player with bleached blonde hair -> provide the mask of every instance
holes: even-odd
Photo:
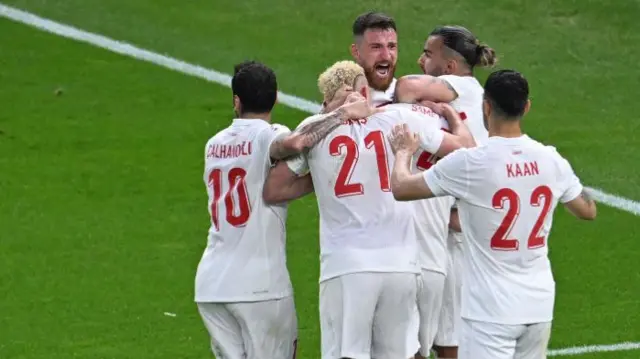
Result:
[[[418,265],[414,210],[412,205],[395,201],[390,191],[389,173],[395,158],[386,138],[396,124],[405,123],[420,136],[421,147],[441,157],[459,148],[473,146],[472,137],[454,110],[445,113],[452,134],[442,131],[442,118],[427,107],[407,104],[392,104],[371,115],[360,119],[345,121],[330,133],[306,154],[281,163],[271,170],[264,187],[264,198],[267,203],[283,202],[305,195],[291,186],[300,175],[311,174],[320,212],[321,269],[320,278],[320,313],[322,344],[322,359],[363,358],[397,359],[411,356],[407,341],[416,302]],[[370,101],[369,85],[360,67],[351,61],[340,61],[328,68],[320,77],[318,84],[324,98],[325,110],[331,110],[342,102],[364,98]],[[322,115],[315,115],[302,122],[301,126],[317,121]]]

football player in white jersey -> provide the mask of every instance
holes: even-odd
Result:
[[[346,119],[370,115],[372,107],[366,101],[354,102],[322,117],[316,126],[306,126],[292,133],[284,126],[272,124],[270,113],[276,101],[277,91],[276,77],[271,69],[257,62],[246,62],[236,66],[232,83],[234,107],[237,117],[230,126],[213,136],[206,144],[204,179],[209,199],[208,206],[211,222],[207,245],[198,267],[195,282],[195,300],[206,327],[210,333],[212,350],[218,358],[237,359],[259,359],[266,358],[291,359],[295,353],[297,327],[293,295],[285,258],[285,234],[286,206],[271,206],[264,203],[260,193],[272,161],[294,155],[311,146]]]
[[[436,163],[432,168],[421,174],[412,174],[410,167],[411,158],[420,145],[414,133],[405,126],[395,127],[391,142],[397,156],[391,181],[394,198],[403,201],[450,195],[459,199],[458,209],[464,237],[464,255],[459,355],[459,359],[530,359],[545,358],[550,335],[555,297],[555,285],[548,256],[547,243],[552,224],[553,213],[559,201],[580,219],[595,220],[596,206],[584,189],[569,163],[553,147],[543,145],[522,133],[520,122],[530,107],[528,82],[520,73],[510,70],[500,70],[489,75],[484,88],[483,113],[490,137],[483,145],[454,152]]]
[[[417,277],[415,218],[412,204],[396,202],[390,192],[388,171],[394,160],[385,137],[396,123],[407,121],[410,127],[419,133],[422,148],[443,157],[457,148],[474,145],[471,135],[455,112],[447,118],[452,134],[442,131],[441,118],[426,107],[407,104],[395,104],[384,107],[384,111],[355,121],[348,121],[336,129],[306,154],[273,169],[264,190],[283,191],[292,177],[311,173],[320,212],[321,269],[320,278],[320,312],[322,343],[322,357],[326,359],[345,358],[408,358],[407,336],[410,329],[416,301]],[[333,91],[324,91],[325,104],[331,103],[337,88],[344,84],[353,84],[353,90],[369,99],[369,89],[363,69],[352,61],[343,61],[335,64],[320,76],[319,84],[330,84]],[[302,123],[312,123],[317,120],[314,115]]]
[[[425,42],[423,51],[417,63],[426,75],[411,75],[399,78],[396,97],[398,101],[412,103],[426,100],[449,103],[461,116],[469,128],[477,144],[482,144],[488,139],[488,133],[482,121],[483,88],[474,76],[472,71],[477,67],[492,67],[497,61],[494,50],[478,40],[468,29],[458,26],[442,26],[434,29]],[[456,329],[460,314],[460,279],[462,248],[458,216],[455,207],[450,215],[448,235],[446,228],[444,241],[436,241],[428,236],[427,240],[420,241],[422,255],[429,260],[422,268],[428,271],[423,275],[425,292],[420,298],[421,315],[421,319],[420,352],[417,358],[428,357],[429,349],[432,345],[439,358],[455,359],[457,355]],[[441,226],[433,226],[437,219],[442,218],[441,206],[436,207],[438,201],[452,203],[446,197],[416,202],[418,213],[431,214],[422,216],[433,222],[428,226],[423,224],[421,231],[427,234],[436,227],[439,234]],[[423,171],[432,166],[437,159],[428,153],[420,153],[417,167]],[[439,310],[439,317],[434,324],[431,313],[435,310]],[[435,273],[446,273],[444,284]]]
[[[396,68],[398,49],[396,24],[393,18],[383,13],[377,12],[367,12],[357,17],[353,24],[352,30],[354,41],[351,45],[351,53],[354,59],[364,70],[370,89],[371,101],[373,105],[379,107],[392,103],[396,80],[394,76]]]

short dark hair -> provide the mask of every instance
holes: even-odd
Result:
[[[272,69],[261,63],[256,61],[245,61],[235,66],[232,81],[232,91],[234,95],[238,96],[242,105],[242,112],[247,113],[266,113],[271,111],[275,105],[277,96],[277,85],[276,76]]]
[[[434,29],[429,36],[437,36],[442,38],[445,46],[450,49],[460,54],[471,68],[476,66],[485,67],[489,67],[494,66],[497,62],[497,57],[494,50],[485,44],[482,44],[471,31],[461,26],[442,26]]]
[[[495,110],[502,115],[509,118],[519,118],[523,116],[529,97],[529,86],[525,77],[517,71],[505,69],[496,71],[490,74],[485,83],[484,88],[484,98],[490,102]]]
[[[391,17],[383,13],[379,12],[370,11],[365,13],[358,16],[355,20],[353,24],[352,30],[354,36],[362,36],[366,30],[372,29],[385,30],[392,29],[397,32],[395,20]]]

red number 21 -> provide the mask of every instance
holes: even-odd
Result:
[[[224,198],[226,217],[227,222],[235,227],[242,227],[248,222],[251,210],[245,181],[246,171],[241,168],[232,168],[228,174],[228,181],[229,187]],[[214,169],[209,175],[208,182],[213,190],[213,200],[211,204],[211,210],[212,222],[217,230],[219,230],[219,215],[218,204],[222,195],[222,171],[219,169]],[[234,190],[237,195],[237,204],[234,196]],[[236,214],[236,204],[239,208]]]
[[[340,156],[344,147],[345,153],[345,159],[339,172],[335,183],[334,192],[337,197],[344,197],[364,194],[364,189],[362,183],[351,183],[350,181],[359,157],[359,153],[358,144],[349,136],[341,135],[332,139],[329,145],[330,154],[333,156]],[[372,131],[365,138],[365,145],[367,149],[373,148],[376,154],[377,164],[381,190],[388,193],[391,189],[390,184],[387,156],[384,137],[382,131]]]
[[[502,222],[491,239],[490,245],[492,249],[510,251],[519,249],[519,240],[514,238],[508,238],[513,226],[519,215],[520,211],[520,198],[516,192],[508,188],[502,188],[495,193],[492,199],[492,206],[497,209],[504,209],[507,203],[509,207],[505,216]],[[532,249],[539,248],[545,245],[545,237],[539,235],[545,220],[551,207],[552,193],[551,189],[547,186],[538,186],[532,193],[530,200],[530,206],[539,207],[544,200],[541,212],[533,227],[528,239],[527,248]]]

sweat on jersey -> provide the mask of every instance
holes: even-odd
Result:
[[[461,317],[472,320],[511,325],[548,322],[552,321],[555,296],[555,285],[548,256],[547,240],[551,229],[554,211],[558,202],[565,203],[575,199],[581,192],[583,187],[567,161],[552,147],[544,145],[524,135],[517,138],[490,137],[485,144],[478,147],[458,150],[442,159],[424,174],[425,181],[435,195],[449,195],[459,199],[458,209],[464,237],[464,255]]]
[[[263,186],[271,166],[270,149],[272,142],[290,132],[287,127],[253,119],[234,119],[232,125],[219,132],[208,141],[205,148],[205,161],[204,180],[207,190],[209,212],[211,219],[207,245],[197,269],[195,284],[195,302],[228,302],[259,301],[277,299],[292,295],[292,287],[286,264],[285,248],[287,205],[270,206],[263,201]]]

